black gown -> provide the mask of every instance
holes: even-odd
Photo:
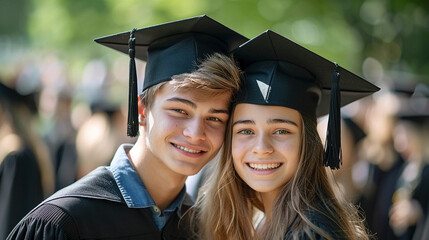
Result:
[[[21,151],[11,153],[6,156],[1,163],[0,168],[0,239],[5,239],[14,226],[33,208],[43,201],[44,197],[39,168],[37,161],[32,151],[27,148]]]
[[[394,236],[396,237],[391,239],[395,240],[409,240],[414,239],[412,240],[429,239],[428,236],[424,237],[424,231],[428,231],[429,229],[424,229],[428,227],[426,222],[428,218],[429,194],[429,165],[425,165],[422,170],[419,181],[416,187],[413,192],[411,200],[414,200],[418,202],[422,208],[422,217],[415,226],[411,226],[407,228],[407,229],[403,234],[399,236]]]
[[[189,225],[185,217],[180,221],[178,214],[173,214],[165,225],[163,229],[159,230],[153,220],[149,209],[128,208],[110,171],[104,167],[99,167],[85,177],[73,184],[57,192],[34,209],[16,226],[7,239],[189,239]],[[184,204],[181,208],[182,214],[188,209],[189,205]]]
[[[393,165],[389,170],[385,171],[380,168],[376,165],[370,164],[369,169],[370,173],[368,177],[368,183],[364,190],[364,193],[359,200],[358,203],[364,213],[367,226],[372,234],[375,234],[376,239],[381,240],[389,240],[394,238],[393,232],[389,225],[389,211],[392,205],[392,198],[395,191],[396,180],[400,177],[405,160],[398,154],[395,155],[397,159]]]
[[[347,240],[345,233],[332,219],[334,216],[327,217],[329,216],[324,215],[329,212],[321,203],[316,203],[323,213],[318,212],[313,210],[307,210],[305,213],[306,217],[316,226],[321,229],[333,239],[338,240]],[[313,238],[310,238],[302,229],[298,234],[300,240],[305,240],[316,239],[318,240],[325,239],[324,237],[314,231],[311,232]],[[292,240],[292,234],[290,228],[285,235],[284,240]]]

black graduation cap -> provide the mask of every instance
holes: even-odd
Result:
[[[242,89],[236,99],[236,103],[249,103],[253,104],[282,106],[298,110],[301,114],[306,115],[316,122],[316,118],[329,113],[329,118],[324,160],[325,166],[338,169],[341,158],[340,135],[340,107],[376,92],[379,88],[347,70],[307,49],[272,31],[267,30],[239,47],[234,53],[235,58],[240,62],[240,66],[246,76]]]
[[[351,133],[352,135],[354,145],[355,144],[356,144],[361,140],[367,136],[367,135],[365,132],[352,118],[348,117],[343,117],[343,120],[345,124]]]
[[[19,92],[14,89],[7,86],[0,81],[0,101],[5,101],[15,103],[21,103],[25,105],[29,109],[32,114],[37,113],[37,105],[35,99],[35,95],[33,94],[24,95],[19,93]]]
[[[134,57],[147,62],[146,66],[143,90],[149,87],[162,82],[170,80],[173,75],[193,72],[196,68],[197,64],[210,54],[217,52],[227,54],[241,44],[248,40],[247,38],[211,18],[205,15],[200,16],[143,28],[95,39],[94,41],[101,44],[119,51],[130,55],[130,88],[128,134],[130,136],[135,136],[138,130],[137,126],[137,105],[132,101],[137,101],[137,88]]]
[[[10,88],[2,83],[1,81],[0,84],[0,100],[20,101],[21,101],[23,96],[18,93],[18,92],[11,88]]]
[[[407,97],[400,97],[399,100],[400,105],[397,114],[398,119],[407,120],[413,122],[417,124],[424,124],[429,121],[429,86],[422,84],[417,84],[414,90],[412,95]]]

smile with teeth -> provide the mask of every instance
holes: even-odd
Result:
[[[184,147],[179,145],[173,144],[173,146],[175,146],[177,148],[186,152],[193,153],[198,153],[203,152],[199,150],[195,150]]]
[[[248,163],[248,166],[253,169],[258,170],[264,170],[275,169],[279,167],[280,167],[281,163],[274,163],[266,164]]]

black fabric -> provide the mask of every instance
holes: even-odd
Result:
[[[364,189],[362,197],[358,200],[357,204],[361,207],[364,212],[367,225],[371,233],[375,234],[376,238],[380,240],[387,240],[394,239],[394,234],[389,225],[389,210],[392,205],[392,198],[395,191],[395,183],[400,176],[404,163],[404,159],[399,154],[395,152],[395,162],[390,169],[384,170],[376,165],[372,164],[369,165],[369,169],[368,182]]]
[[[43,190],[41,181],[41,177],[37,161],[33,153],[27,148],[22,151],[9,153],[2,161],[0,167],[0,239],[5,239],[14,226],[33,208],[43,200]]]
[[[143,90],[161,82],[170,80],[173,75],[193,72],[196,68],[196,64],[203,60],[207,56],[216,52],[227,54],[241,44],[248,40],[247,38],[220,23],[205,15],[180,20],[138,29],[134,32],[135,40],[135,57],[141,60],[147,61],[143,86]],[[129,53],[128,41],[130,36],[130,31],[94,39],[95,42],[127,54]]]
[[[423,215],[422,218],[414,229],[410,229],[409,232],[410,235],[413,235],[413,239],[417,240],[418,239],[429,239],[429,182],[429,163],[423,168],[419,184],[415,190],[412,198],[417,200],[421,206],[423,211]],[[414,233],[410,231],[415,230]]]
[[[428,195],[429,187],[429,165],[425,165],[422,170],[416,188],[412,192],[410,200],[417,201],[422,208],[422,218],[418,221],[416,225],[410,226],[401,234],[395,233],[389,226],[389,236],[383,239],[396,240],[423,239],[428,239],[423,237],[425,219],[428,215],[429,193]],[[399,183],[404,180],[402,174],[398,179],[395,191],[402,187],[404,187],[404,183]],[[406,164],[402,167],[405,169]]]
[[[123,199],[110,171],[103,167],[99,167],[81,180],[58,192],[45,201],[26,216],[14,229],[7,239],[188,239],[188,226],[186,218],[181,220],[179,225],[179,218],[177,214],[173,214],[163,229],[159,231],[156,225],[152,220],[150,210],[146,209],[128,208]],[[182,212],[185,212],[189,206],[182,206]]]
[[[319,212],[313,211],[306,211],[305,215],[313,224],[321,229],[328,235],[333,239],[338,240],[345,240],[347,239],[343,230],[332,220],[333,216],[329,217]],[[313,236],[308,236],[302,229],[298,234],[300,240],[321,239],[325,239],[324,237],[314,231],[310,231]],[[293,240],[291,230],[290,228],[286,233],[284,239],[287,240]],[[327,209],[324,213],[328,213]]]
[[[328,114],[330,105],[330,96],[332,85],[331,77],[336,67],[334,63],[280,35],[270,30],[267,30],[254,38],[241,45],[233,53],[234,57],[239,61],[241,69],[245,71],[245,76],[244,87],[237,99],[237,103],[248,103],[266,105],[282,106],[295,109],[313,118]],[[339,80],[339,85],[341,93],[341,106],[344,106],[356,100],[370,95],[379,90],[379,88],[362,78],[344,68],[338,66]]]

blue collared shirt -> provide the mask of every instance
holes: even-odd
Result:
[[[123,197],[126,203],[129,208],[147,208],[151,210],[152,218],[159,229],[163,228],[171,215],[175,212],[181,217],[180,207],[186,195],[186,185],[175,199],[165,210],[161,211],[150,195],[143,182],[131,163],[127,155],[127,153],[133,145],[129,144],[122,144],[118,149],[108,169],[111,171]]]

